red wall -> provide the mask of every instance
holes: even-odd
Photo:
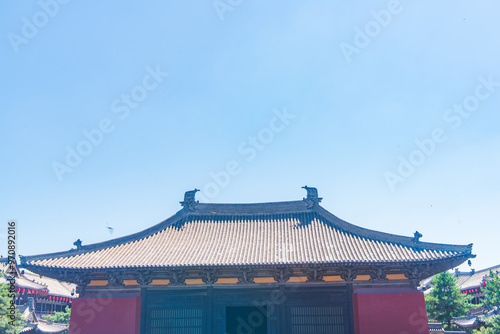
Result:
[[[367,289],[355,289],[353,293],[353,301],[355,329],[355,334],[429,334],[428,323],[425,306],[424,294],[416,290],[408,288],[371,288]]]
[[[102,295],[85,297],[74,300],[72,307],[71,317],[70,321],[69,334],[140,334],[140,320],[141,300],[141,296],[116,296],[104,293]]]

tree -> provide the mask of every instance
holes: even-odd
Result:
[[[69,324],[70,321],[71,309],[69,306],[66,306],[65,311],[61,312],[55,312],[54,315],[43,315],[42,317],[47,320],[49,320],[55,323],[58,323]]]
[[[494,273],[490,270],[490,280],[487,281],[484,290],[485,297],[484,304],[493,307],[500,307],[500,275]],[[500,333],[500,315],[496,315],[487,320],[485,326],[475,331],[474,330],[474,334],[496,334]]]
[[[12,294],[9,290],[9,285],[5,284],[0,284],[0,333],[15,334],[19,332],[24,326],[21,316],[17,310],[14,305],[12,310],[11,304],[12,298]],[[13,313],[10,311],[13,310]]]
[[[499,334],[500,332],[500,316],[498,315],[497,315],[487,320],[485,326],[478,329],[473,332],[475,334]]]
[[[493,307],[497,306],[500,307],[500,275],[494,273],[490,269],[490,280],[487,281],[484,289],[485,299],[484,303],[489,306]]]
[[[43,315],[42,317],[43,319],[51,321],[55,323],[69,324],[70,321],[71,309],[69,306],[66,306],[65,311],[61,312],[55,312],[54,315]],[[63,334],[67,334],[66,330]]]
[[[451,321],[453,317],[458,317],[466,315],[467,311],[473,307],[470,303],[472,297],[465,294],[461,294],[457,284],[457,279],[447,271],[445,271],[435,276],[432,282],[432,288],[430,293],[425,297],[428,316],[429,319],[433,319],[447,325],[447,329],[451,329]]]

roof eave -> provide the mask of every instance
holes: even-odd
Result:
[[[303,267],[312,265],[338,267],[371,266],[390,266],[411,265],[431,263],[438,263],[449,262],[453,264],[446,269],[453,268],[458,264],[462,263],[470,257],[470,254],[456,254],[458,255],[443,258],[401,261],[350,261],[328,262],[307,262],[285,263],[275,263],[253,264],[249,263],[233,264],[215,264],[193,265],[182,265],[142,266],[124,266],[102,267],[81,267],[77,268],[65,267],[57,267],[43,266],[31,264],[27,264],[26,267],[33,271],[40,270],[82,271],[122,270],[126,269],[133,270],[158,270],[189,269],[198,270],[213,268],[234,268],[251,267],[256,268],[261,267],[265,268],[278,267]]]
[[[147,229],[125,236],[102,242],[86,245],[79,250],[74,249],[67,251],[58,252],[35,255],[27,256],[19,255],[20,260],[22,266],[28,266],[30,262],[39,260],[57,258],[69,256],[74,256],[90,252],[101,249],[107,248],[137,240],[147,237],[169,226],[174,224],[189,214],[186,209],[182,209],[165,220]]]
[[[346,231],[369,239],[378,240],[391,243],[399,244],[418,249],[424,249],[446,251],[450,251],[460,253],[467,253],[472,254],[473,244],[463,245],[446,244],[423,242],[419,241],[415,242],[413,238],[394,234],[367,229],[350,223],[339,218],[322,207],[318,205],[314,209],[326,219],[334,222],[338,228],[340,228]],[[475,255],[471,256],[475,258]]]

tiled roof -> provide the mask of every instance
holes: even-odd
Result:
[[[452,318],[451,322],[456,325],[462,328],[467,329],[473,329],[478,328],[484,325],[487,319],[497,315],[499,311],[498,307],[495,307],[486,311],[478,312],[471,314],[466,315],[468,316]]]
[[[453,323],[462,328],[476,328],[480,326],[481,324],[479,317],[469,316],[468,317],[454,318],[452,321]]]
[[[68,329],[68,325],[64,324],[60,324],[52,323],[52,324],[45,322],[40,321],[37,325],[38,332],[41,333],[53,333],[53,334],[66,332],[65,331]]]
[[[38,275],[31,272],[27,270],[20,270],[20,276],[17,276],[15,280],[16,284],[16,287],[26,289],[42,291],[47,290],[49,295],[54,296],[69,298],[74,298],[78,296],[74,294],[77,285],[71,283],[63,282],[53,278]],[[0,263],[0,283],[7,283],[4,273],[6,267]]]
[[[26,307],[23,313],[23,319],[27,322],[26,327],[19,332],[19,334],[51,334],[66,333],[68,329],[68,324],[51,323],[43,319],[39,319],[33,311],[28,307]]]
[[[400,236],[364,229],[341,220],[318,205],[305,201],[253,204],[212,204],[192,203],[161,223],[139,233],[97,244],[85,245],[79,250],[35,256],[22,257],[23,263],[35,267],[76,269],[87,268],[217,266],[325,263],[331,264],[350,263],[393,263],[430,261],[471,256],[471,245],[463,246],[426,243]]]
[[[16,276],[15,282],[17,287],[20,288],[43,291],[48,287],[42,283],[38,283],[28,279],[22,274],[19,271],[16,266],[15,270]],[[11,272],[6,264],[0,262],[0,283],[7,283],[7,273],[11,274]],[[19,274],[20,276],[16,275]]]
[[[456,277],[457,281],[457,286],[461,287],[462,286],[463,286],[465,282],[471,278],[472,274],[468,273],[464,275],[460,274]]]
[[[24,272],[24,277],[29,280],[30,280],[39,284],[43,284],[46,288],[51,296],[55,296],[67,298],[75,298],[74,292],[76,288],[75,284],[60,281],[53,278],[48,277],[44,276],[40,277],[40,275],[28,272]]]
[[[429,331],[433,333],[433,334],[438,333],[445,333],[443,327],[442,323],[429,323]]]
[[[464,273],[462,272],[458,272],[458,282],[457,284],[461,290],[464,290],[479,287],[481,286],[484,278],[489,276],[491,269],[491,271],[500,273],[500,265],[492,267],[480,270],[480,271]]]

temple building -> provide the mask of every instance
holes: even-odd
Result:
[[[466,316],[457,318],[453,318],[452,323],[464,329],[469,330],[480,328],[485,325],[487,319],[488,319],[499,314],[499,310],[498,307],[489,307],[483,304],[485,297],[484,291],[487,281],[491,280],[490,273],[499,274],[500,272],[500,264],[492,267],[484,269],[478,271],[472,270],[469,272],[461,272],[455,269],[454,277],[457,277],[457,284],[460,289],[462,294],[467,294],[473,297],[472,303],[476,307],[470,310]]]
[[[18,268],[16,263],[9,263],[5,257],[0,258],[0,284],[10,284],[9,279],[14,277],[15,283],[15,304],[18,311],[20,312],[24,327],[19,333],[24,334],[66,333],[68,329],[68,324],[59,324],[43,319],[42,315],[52,315],[56,312],[61,312],[65,311],[66,307],[71,306],[73,299],[79,297],[75,292],[76,288],[75,284],[59,281],[53,278],[40,276],[22,268]]]
[[[18,268],[17,264],[11,265],[7,265],[7,258],[0,258],[0,283],[7,284],[7,276],[13,276],[15,280],[16,296],[15,300],[16,306],[22,306],[27,304],[29,299],[33,300],[33,305],[34,311],[38,317],[48,314],[51,315],[57,312],[63,312],[67,306],[71,306],[72,301],[77,297],[76,292],[76,285],[71,283],[60,281],[50,277],[44,277],[29,271],[22,268]]]
[[[478,310],[480,307],[485,297],[483,288],[486,286],[486,282],[490,279],[490,272],[496,274],[500,274],[500,265],[499,265],[484,269],[478,271],[472,270],[468,272],[462,272],[456,269],[453,276],[457,278],[457,284],[463,294],[467,294],[473,297],[472,304],[478,305]]]
[[[194,199],[197,189],[186,193],[180,211],[164,221],[141,232],[101,243],[86,245],[77,244],[76,250],[40,255],[21,257],[22,264],[35,273],[78,284],[79,297],[73,303],[69,334],[157,334],[161,333],[198,334],[250,333],[259,334],[345,334],[416,334],[429,333],[423,293],[417,290],[418,281],[457,266],[472,257],[472,245],[448,245],[422,242],[418,232],[412,237],[399,236],[358,227],[340,219],[323,208],[315,188],[305,187],[308,197],[297,201],[249,204],[224,204],[200,203]]]
[[[500,274],[500,265],[499,265],[477,271],[474,269],[465,272],[455,269],[453,276],[455,277],[457,286],[462,294],[468,294],[471,298],[471,304],[473,308],[469,310],[465,316],[452,318],[451,323],[465,330],[469,330],[470,331],[485,326],[486,320],[499,314],[500,310],[496,307],[488,306],[484,304],[485,296],[484,290],[488,281],[491,280],[491,273],[496,274]],[[433,286],[432,280],[434,276],[422,281],[419,288],[425,294],[431,293]]]
[[[27,303],[19,307],[19,311],[21,312],[21,316],[25,323],[24,328],[18,334],[60,334],[67,333],[68,329],[68,324],[63,324],[55,323],[51,321],[43,319],[36,314],[34,305],[34,299],[30,297]]]

